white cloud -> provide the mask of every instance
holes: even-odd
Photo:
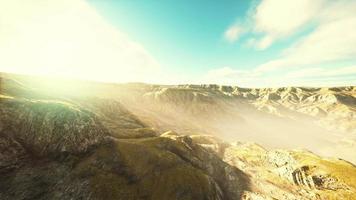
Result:
[[[284,37],[292,34],[300,29],[304,25],[309,22],[314,18],[321,6],[323,1],[321,0],[298,0],[294,1],[278,0],[262,0],[262,2],[257,6],[256,11],[253,17],[255,22],[255,30],[266,34],[273,38],[280,37]]]
[[[343,86],[356,85],[356,66],[350,66],[346,67],[330,68],[321,67],[317,67],[297,69],[289,72],[284,75],[285,80],[289,81],[291,85],[314,86],[318,87],[323,86]]]
[[[298,70],[295,70],[287,73],[285,77],[288,78],[305,78],[314,77],[318,78],[333,77],[348,76],[352,76],[350,75],[356,76],[356,66],[350,66],[348,67],[341,67],[336,69],[332,68],[325,69],[325,68],[320,67],[310,68],[306,68]]]
[[[206,74],[203,75],[202,79],[197,82],[202,83],[221,84],[230,84],[235,80],[230,80],[232,79],[239,74],[239,71],[231,69],[230,67],[223,67],[221,68],[209,70]]]
[[[74,1],[68,0],[58,1],[54,0],[46,1],[16,1],[0,1],[0,71],[17,73],[51,75],[106,81],[124,82],[125,81],[150,81],[159,70],[159,65],[155,60],[139,43],[135,42],[123,33],[108,23],[89,5],[85,1],[79,0]]]
[[[232,43],[237,41],[241,35],[244,31],[242,27],[239,25],[235,24],[231,26],[225,31],[224,36],[226,40]]]
[[[248,27],[239,27],[239,30],[243,28],[256,35],[254,41],[255,42],[248,41],[248,46],[252,46],[259,50],[263,50],[268,48],[275,42],[279,40],[290,36],[301,31],[309,24],[316,21],[318,16],[323,8],[327,4],[327,0],[297,0],[293,1],[279,0],[263,0],[249,13],[247,21]],[[233,37],[228,37],[227,37],[227,33],[232,31],[233,25],[225,33],[225,38],[233,38],[228,41],[235,41]],[[230,34],[234,36],[234,34]]]
[[[318,67],[295,69],[295,70],[276,73],[260,72],[253,70],[238,70],[227,67],[219,68],[208,71],[198,83],[211,83],[225,85],[236,85],[242,87],[272,87],[295,86],[313,86],[317,87],[326,86],[339,86],[356,85],[356,66],[347,66],[349,67],[329,68]]]
[[[282,68],[300,67],[335,62],[356,58],[356,12],[351,12],[351,8],[356,8],[356,2],[351,2],[347,4],[344,0],[342,4],[332,4],[327,6],[321,13],[319,17],[320,23],[316,29],[299,41],[298,41],[291,47],[285,50],[283,55],[279,58],[260,65],[256,70],[267,71],[276,70]]]
[[[258,50],[263,50],[267,48],[272,44],[273,40],[274,39],[269,36],[266,36],[261,39],[251,38],[248,39],[246,43],[245,43],[247,47],[256,48]]]
[[[240,73],[239,72],[239,71],[231,69],[230,67],[222,67],[224,68],[215,69],[208,71],[207,75],[209,79],[209,77],[224,77],[236,74]]]
[[[229,67],[221,67],[223,68],[219,68],[210,70],[205,74],[203,76],[198,82],[199,83],[219,84],[224,85],[240,85],[238,86],[245,85],[247,82],[248,86],[252,82],[258,78],[259,74],[255,72],[244,70],[239,70],[233,69]]]

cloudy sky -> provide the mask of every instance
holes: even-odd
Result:
[[[48,0],[14,1],[0,0],[0,71],[27,74],[67,77],[110,82],[126,82],[133,81],[170,84],[183,83],[212,83],[234,85],[249,87],[270,87],[295,85],[302,86],[323,86],[356,85],[356,0],[340,0],[336,1],[318,0],[250,0],[228,0],[224,1],[188,0],[122,0],[118,1],[100,0]]]

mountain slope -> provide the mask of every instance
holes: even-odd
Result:
[[[327,94],[346,96],[333,103],[322,103],[326,97],[315,97],[310,105],[305,104],[308,98],[325,94],[319,89],[295,89],[303,92],[294,95],[294,88],[277,91],[270,89],[246,89],[234,87],[206,86],[157,86],[138,84],[119,85],[70,81],[63,84],[73,86],[65,90],[56,90],[53,84],[49,89],[33,80],[35,78],[10,75],[2,75],[0,81],[0,195],[0,199],[228,199],[354,199],[356,192],[356,166],[340,159],[327,159],[304,150],[266,149],[254,143],[225,141],[215,136],[220,136],[226,139],[229,135],[236,139],[245,135],[244,139],[253,139],[260,134],[253,135],[255,123],[250,120],[264,120],[264,126],[274,124],[301,125],[297,118],[307,115],[312,119],[317,119],[310,113],[304,113],[298,110],[304,101],[305,106],[328,107],[325,112],[330,115],[334,108],[347,106],[347,109],[338,109],[342,114],[334,116],[348,124],[347,119],[352,119],[354,104],[354,88],[327,89]],[[273,108],[265,110],[266,105]],[[267,126],[262,131],[268,132]]]
[[[2,177],[0,183],[0,199],[129,199],[239,199],[243,191],[248,189],[248,178],[242,171],[223,162],[220,158],[194,143],[187,137],[181,137],[174,140],[164,137],[159,137],[155,131],[147,127],[121,105],[110,100],[84,99],[76,101],[50,100],[44,100],[10,96],[0,95],[0,144],[1,152],[0,173]]]

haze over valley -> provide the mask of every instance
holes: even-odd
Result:
[[[350,199],[355,191],[354,167],[355,137],[355,87],[317,88],[290,87],[286,88],[247,88],[213,85],[154,85],[138,83],[120,84],[113,84],[63,79],[52,79],[10,74],[1,74],[1,121],[2,147],[5,151],[1,154],[3,161],[1,167],[2,173],[8,174],[1,183],[9,185],[1,190],[1,198],[20,199],[25,197],[36,198],[37,192],[48,192],[40,198],[108,198],[139,199],[141,195],[156,199],[163,194],[162,199],[170,198],[174,191],[181,190],[187,184],[196,189],[185,194],[190,198],[237,199],[259,198],[304,199],[334,198],[338,194]],[[157,156],[167,151],[173,151],[176,156],[209,176],[216,185],[200,192],[200,183],[191,182],[189,173],[201,176],[189,169],[174,168],[175,172],[165,172],[165,167],[153,163],[166,163],[168,158]],[[164,194],[157,178],[145,175],[154,173],[148,169],[159,170],[169,176],[181,176],[179,170],[183,170],[182,185],[176,178],[171,180],[169,190]],[[113,177],[116,172],[111,172],[110,167],[124,167],[134,181],[131,186],[123,179],[121,172]],[[43,178],[49,178],[47,187],[55,187],[54,191],[37,186]],[[136,194],[130,190],[141,190],[142,184],[150,184],[148,190]],[[54,185],[57,181],[72,182],[66,186]],[[42,171],[35,171],[31,163],[38,163]],[[56,175],[49,175],[54,168],[60,168]],[[96,169],[85,176],[76,173],[88,173],[94,165]],[[228,166],[233,170],[223,172],[219,170]],[[118,156],[119,161],[103,161]],[[12,194],[11,190],[22,191],[19,195]],[[288,188],[281,188],[281,181],[286,183]],[[345,171],[352,175],[339,174],[339,170]],[[168,147],[164,138],[172,140]],[[25,178],[25,173],[31,173],[33,177]],[[118,149],[113,151],[111,145],[117,145]],[[206,168],[201,166],[213,161]],[[218,171],[212,173],[208,167]],[[96,162],[104,162],[103,167]],[[152,188],[154,181],[158,186]],[[111,154],[103,153],[112,150]],[[81,184],[88,181],[89,185]]]

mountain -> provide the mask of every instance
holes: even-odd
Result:
[[[0,199],[228,199],[356,199],[356,169],[352,155],[356,147],[355,131],[356,87],[326,88],[265,88],[253,89],[213,85],[151,85],[138,83],[122,84],[99,83],[83,81],[52,79],[6,74],[0,74]]]
[[[211,85],[182,85],[180,86],[155,86],[144,92],[135,92],[135,98],[127,100],[125,95],[120,97],[125,105],[149,124],[159,130],[166,131],[170,130],[189,135],[198,133],[218,136],[230,142],[236,140],[257,142],[269,148],[302,148],[310,150],[323,156],[332,157],[339,157],[356,163],[355,157],[352,152],[356,152],[356,87],[324,88],[306,88],[300,87],[278,88],[266,88],[250,89],[235,87]]]

